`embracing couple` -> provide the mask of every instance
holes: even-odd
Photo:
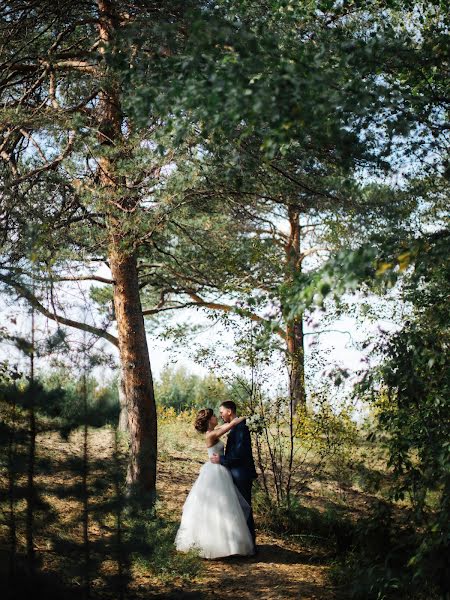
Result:
[[[201,467],[199,475],[192,487],[184,504],[181,523],[176,536],[175,543],[177,550],[184,552],[195,548],[203,558],[211,559],[236,555],[253,556],[256,552],[254,523],[251,504],[252,481],[257,477],[252,454],[250,433],[243,417],[237,417],[235,402],[225,400],[220,407],[219,412],[224,424],[218,427],[218,420],[211,408],[199,410],[195,423],[196,430],[204,434],[209,460]],[[229,432],[226,448],[220,438]]]

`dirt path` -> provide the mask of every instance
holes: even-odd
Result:
[[[309,600],[334,598],[333,592],[326,580],[327,570],[325,566],[311,564],[312,557],[274,538],[264,535],[258,535],[259,551],[258,557],[247,559],[240,558],[216,561],[208,561],[203,579],[186,586],[176,587],[164,596],[168,598],[198,598],[204,600],[232,598],[248,599],[263,598],[268,600],[285,599]]]
[[[205,560],[205,574],[200,581],[193,582],[188,586],[181,586],[173,590],[169,598],[198,598],[204,600],[215,600],[224,598],[245,599],[263,598],[269,600],[276,599],[327,600],[335,597],[328,579],[328,567],[320,554],[313,555],[310,550],[299,545],[261,532],[257,530],[258,555],[251,558],[234,558],[210,561]],[[159,472],[159,488],[162,501],[169,513],[181,515],[182,506],[189,490],[196,477],[202,461],[191,461],[180,455],[172,455],[170,459],[160,463]]]
[[[258,555],[251,558],[234,558],[210,561],[205,560],[203,573],[188,583],[176,580],[165,583],[152,576],[138,572],[129,583],[130,598],[157,598],[169,600],[193,599],[200,600],[236,599],[241,600],[258,598],[267,599],[329,600],[336,597],[328,580],[328,566],[324,555],[290,541],[263,533],[260,529],[257,533]],[[77,485],[67,465],[80,456],[82,431],[73,432],[68,441],[63,441],[55,431],[39,438],[39,453],[50,459],[54,466],[47,474],[39,477],[41,486],[47,489],[46,499],[58,515],[53,526],[60,528],[62,523],[68,536],[80,539],[81,528],[79,518],[73,518],[79,510],[79,501],[70,495],[70,485]],[[159,463],[158,486],[160,513],[173,521],[180,518],[183,504],[203,462],[199,448],[187,449],[170,447],[162,452]],[[91,430],[89,436],[90,455],[95,458],[91,470],[91,476],[104,477],[104,464],[113,457],[114,435],[111,429],[104,428],[100,430]],[[89,529],[91,544],[103,537],[109,545],[108,536],[113,539],[113,530],[92,522]],[[108,560],[97,566],[99,575],[104,569],[116,569],[113,563],[108,567]],[[106,587],[100,597],[111,597]],[[69,489],[62,497],[57,489]],[[48,564],[50,569],[57,566]],[[48,531],[53,527],[50,523]]]

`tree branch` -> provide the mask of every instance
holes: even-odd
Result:
[[[35,275],[28,272],[23,269],[16,267],[3,266],[0,268],[10,271],[31,277],[37,281],[44,282],[50,282],[73,281],[97,281],[108,284],[114,284],[114,280],[100,276],[89,274],[90,275],[70,276],[56,276],[50,273],[50,277],[40,277]]]
[[[28,173],[17,178],[11,182],[8,183],[8,187],[14,187],[27,180],[42,172],[56,168],[60,162],[61,162],[66,158],[73,148],[75,135],[73,133],[69,138],[68,142],[66,147],[60,155],[52,161]],[[4,185],[3,189],[6,187]]]
[[[308,249],[307,249],[301,253],[298,259],[298,263],[302,263],[305,258],[310,255],[315,254],[319,252],[331,252],[333,248],[321,247],[313,247]]]
[[[272,169],[281,175],[307,192],[315,196],[323,197],[335,201],[339,201],[339,198],[333,195],[323,191],[315,189],[313,189],[298,179],[271,162],[269,165],[271,169]]]
[[[354,341],[350,332],[346,330],[330,329],[325,329],[323,330],[314,331],[308,332],[304,332],[303,334],[304,336],[313,335],[317,335],[325,333],[329,333],[333,332],[342,334],[347,335],[349,336],[350,340]]]
[[[99,69],[96,65],[80,60],[63,60],[51,63],[51,67],[58,70],[76,70],[98,75],[99,73]],[[15,73],[30,73],[49,68],[49,61],[45,60],[38,63],[14,63],[6,66],[5,70]]]
[[[226,304],[213,302],[209,302],[203,299],[194,292],[188,292],[189,295],[194,301],[193,305],[201,306],[207,308],[214,310],[220,310],[228,313],[233,312],[237,314],[241,313],[248,318],[253,321],[261,323],[268,323],[267,319],[265,319],[247,309],[242,309]],[[286,339],[286,335],[283,329],[277,326],[274,330],[277,334],[285,340]]]
[[[4,275],[0,274],[0,280],[6,285],[13,288],[17,294],[25,299],[35,308],[46,317],[58,323],[77,329],[84,331],[105,339],[117,347],[119,342],[116,337],[104,330],[87,324],[72,320],[52,312],[47,309],[30,290],[20,283]]]
[[[246,309],[241,309],[232,305],[221,303],[207,301],[202,298],[196,293],[185,289],[184,292],[191,297],[193,301],[174,305],[164,305],[164,297],[162,297],[160,302],[153,307],[142,311],[143,316],[147,316],[156,314],[163,312],[196,306],[213,310],[218,310],[229,313],[241,314],[249,318],[250,320],[261,323],[268,323],[268,321],[262,317]],[[277,327],[273,330],[284,340],[286,339],[286,335],[284,331],[281,327]]]
[[[162,306],[159,304],[153,307],[148,309],[144,309],[142,312],[143,316],[147,316],[161,313],[162,312],[166,312],[171,310],[175,310],[179,309],[188,308],[196,305],[198,303],[192,302],[188,302],[186,303],[167,306]]]

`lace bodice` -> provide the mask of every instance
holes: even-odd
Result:
[[[224,454],[224,443],[220,440],[218,440],[214,445],[208,448],[207,449],[209,458],[210,457],[215,453],[220,455]]]

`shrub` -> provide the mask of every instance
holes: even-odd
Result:
[[[379,501],[368,516],[359,520],[355,526],[351,545],[343,552],[338,554],[332,569],[332,578],[349,600],[431,600],[439,597],[434,581],[420,582],[417,578],[409,560],[421,537],[411,524],[401,524],[394,518],[392,505],[384,501]]]
[[[339,512],[331,508],[324,511],[302,505],[297,499],[293,499],[288,503],[269,505],[265,494],[257,491],[254,499],[255,512],[263,517],[258,523],[259,529],[265,529],[274,533],[288,535],[308,539],[331,549],[336,553],[340,553],[351,547],[354,534],[354,524]]]
[[[85,412],[84,399],[84,384],[82,376],[69,378],[65,372],[55,372],[42,379],[41,385],[42,393],[39,397],[36,406],[38,411],[51,417],[59,417],[69,429],[77,427],[85,423],[94,427],[101,427],[106,424],[117,424],[120,412],[117,383],[113,380],[108,385],[100,386],[93,377],[86,377],[87,406]]]

